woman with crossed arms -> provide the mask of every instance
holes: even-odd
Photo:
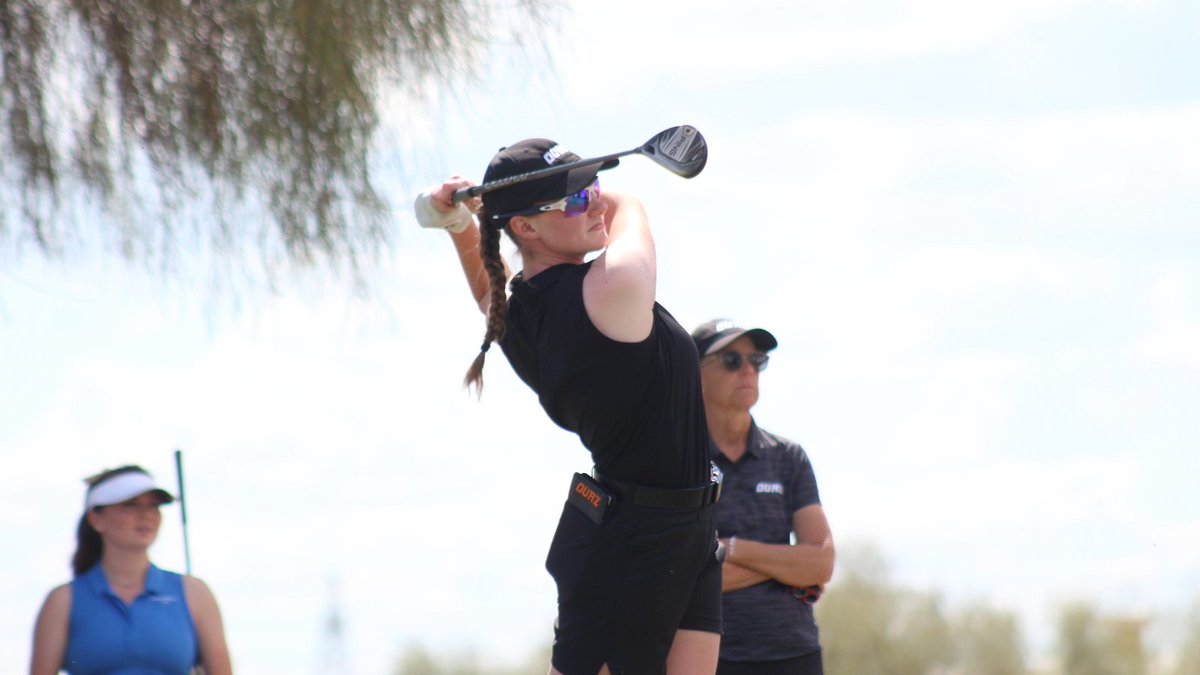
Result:
[[[724,488],[718,511],[718,531],[725,545],[723,572],[723,633],[717,675],[823,675],[823,666],[818,631],[813,615],[813,606],[834,571],[834,549],[831,532],[821,503],[812,464],[802,446],[758,427],[750,412],[759,398],[758,379],[778,341],[762,328],[743,329],[726,320],[714,320],[700,326],[692,334],[699,354],[706,414],[713,445],[714,461],[724,474]]]

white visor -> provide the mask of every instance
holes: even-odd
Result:
[[[106,506],[124,502],[149,492],[154,492],[165,503],[173,502],[174,498],[169,492],[157,486],[152,478],[146,473],[131,471],[132,472],[118,474],[92,486],[88,489],[85,501],[85,511],[98,506]]]

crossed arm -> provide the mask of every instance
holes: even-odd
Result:
[[[772,544],[745,539],[738,537],[732,547],[726,539],[726,559],[723,566],[723,592],[731,592],[774,579],[784,585],[802,587],[813,585],[825,586],[832,576],[835,554],[832,536],[823,508],[819,505],[812,505],[793,512],[793,526],[796,544]],[[733,548],[733,555],[728,554]]]

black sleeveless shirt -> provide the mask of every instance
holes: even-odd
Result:
[[[551,266],[527,281],[520,273],[512,279],[505,333],[499,344],[518,375],[535,392],[552,421],[577,435],[591,453],[594,465],[604,475],[619,480],[663,488],[687,488],[706,484],[710,478],[708,434],[701,390],[697,351],[689,333],[662,307],[655,302],[651,334],[639,343],[622,343],[603,336],[588,318],[583,301],[582,282],[592,263]]]

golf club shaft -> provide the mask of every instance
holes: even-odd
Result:
[[[642,146],[637,148],[593,158],[583,159],[534,171],[507,177],[479,185],[457,190],[453,193],[452,203],[457,204],[467,199],[498,189],[522,182],[539,179],[568,171],[575,168],[604,162],[633,154],[642,151]]]
[[[185,558],[185,571],[190,577],[191,573],[190,551],[187,520],[182,460],[182,451],[176,448],[174,455],[176,468],[178,492],[178,499],[181,519]]]

